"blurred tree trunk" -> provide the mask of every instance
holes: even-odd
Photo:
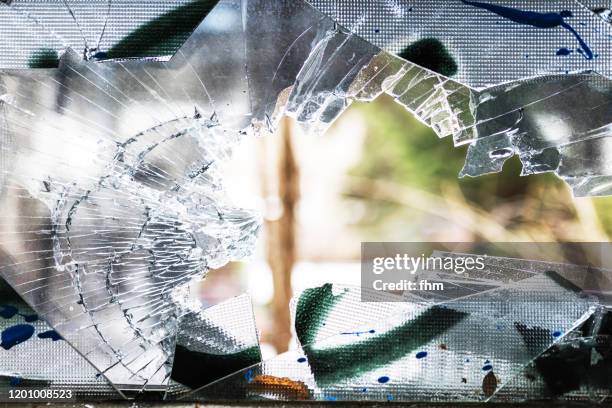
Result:
[[[292,124],[289,118],[283,118],[278,135],[278,195],[280,200],[281,216],[276,220],[266,222],[267,234],[267,260],[272,271],[274,293],[272,302],[273,334],[269,340],[279,353],[287,350],[291,336],[289,303],[292,296],[291,275],[297,257],[296,250],[296,206],[299,199],[299,169],[294,155],[292,143]]]

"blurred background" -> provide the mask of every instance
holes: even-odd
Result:
[[[475,178],[457,178],[465,159],[466,147],[454,148],[451,139],[441,139],[390,98],[382,97],[369,104],[354,103],[334,124],[326,134],[318,136],[304,134],[291,120],[286,119],[275,136],[245,140],[228,165],[225,183],[232,201],[237,205],[258,210],[265,217],[265,227],[256,252],[251,259],[210,272],[200,288],[200,295],[205,303],[211,305],[245,292],[250,294],[254,304],[264,360],[291,347],[290,298],[305,288],[331,282],[360,285],[360,246],[363,241],[529,242],[608,241],[612,231],[612,198],[573,198],[570,188],[553,174],[520,177],[520,162],[516,157],[507,162],[502,173]]]

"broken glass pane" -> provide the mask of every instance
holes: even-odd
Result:
[[[612,168],[610,164],[610,26],[599,11],[575,1],[526,2],[426,1],[410,6],[405,2],[300,1],[233,0],[159,3],[110,1],[45,3],[14,0],[0,3],[0,194],[2,255],[0,274],[44,321],[120,392],[147,390],[167,392],[175,350],[189,341],[180,330],[182,322],[215,331],[186,301],[190,282],[203,278],[208,270],[250,254],[259,228],[259,216],[228,203],[222,188],[221,166],[241,139],[274,131],[283,115],[293,116],[307,131],[324,132],[354,101],[371,101],[385,92],[443,137],[452,137],[456,145],[470,145],[462,176],[475,176],[501,170],[505,161],[516,154],[523,162],[523,174],[554,172],[570,184],[576,195],[612,195]],[[468,400],[488,400],[505,384],[542,352],[580,325],[595,304],[545,273],[532,273],[537,264],[492,265],[487,276],[454,278],[455,292],[443,299],[417,295],[405,310],[395,306],[365,309],[360,319],[345,319],[349,309],[334,309],[318,317],[331,323],[328,329],[311,335],[296,328],[302,349],[200,389],[198,396],[227,396],[229,390],[248,397],[286,392],[298,399],[347,398],[365,388],[364,399],[413,399],[410,388],[391,395],[392,387],[419,384],[438,399],[439,371],[422,369],[421,362],[434,367],[466,361],[495,361],[495,370],[467,371],[452,388]],[[368,354],[366,333],[386,352],[372,368],[334,366],[320,356],[343,357],[328,350],[355,350],[357,363]],[[421,334],[400,346],[377,334],[405,334],[405,329]],[[461,349],[467,332],[478,333],[477,349]],[[343,332],[331,331],[339,316],[352,325]],[[434,353],[442,345],[456,348],[454,354]],[[196,353],[213,350],[198,341]],[[295,305],[296,317],[302,313],[299,299]],[[380,311],[399,320],[379,318]],[[425,54],[438,56],[434,61],[421,58]],[[512,279],[493,276],[511,272]]]
[[[408,303],[400,305],[381,303],[369,309],[370,316],[379,312],[376,320],[351,326],[355,319],[359,322],[361,310],[365,310],[356,289],[328,285],[307,290],[295,302],[295,328],[301,347],[196,391],[193,397],[205,400],[229,400],[237,395],[248,399],[315,400],[415,401],[444,400],[484,401],[491,398],[535,358],[586,320],[595,311],[593,300],[567,289],[545,275],[538,275],[523,281],[474,295],[469,298],[440,303]]]
[[[248,90],[243,66],[237,62],[235,71],[198,57],[199,53],[236,39],[235,58],[242,58],[242,32],[219,30],[215,17],[225,19],[233,12],[238,22],[241,9],[227,3],[204,22],[171,62],[129,61],[104,64],[87,62],[69,49],[63,56],[58,70],[28,71],[6,71],[2,76],[4,118],[10,137],[4,139],[6,177],[4,186],[2,241],[7,251],[2,263],[2,275],[47,322],[115,386],[121,389],[163,389],[168,381],[178,322],[185,311],[178,303],[189,281],[203,277],[208,269],[249,254],[260,224],[252,213],[228,205],[221,189],[219,169],[248,123]],[[230,93],[226,80],[233,85]]]

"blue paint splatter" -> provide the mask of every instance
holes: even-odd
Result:
[[[7,319],[10,319],[17,315],[22,316],[26,322],[33,322],[39,319],[36,314],[27,315],[29,314],[23,314],[19,313],[17,307],[10,305],[0,305],[0,317]]]
[[[7,319],[10,319],[14,317],[18,312],[17,308],[13,306],[9,305],[0,305],[0,317]]]
[[[37,336],[42,339],[48,338],[52,340],[53,341],[62,340],[63,338],[54,330],[49,330],[38,334]]]
[[[416,354],[416,358],[419,359],[421,359],[427,357],[428,353],[425,351],[421,351]]]
[[[0,346],[6,350],[8,350],[14,346],[19,344],[29,339],[34,333],[34,326],[27,324],[22,324],[18,325],[12,326],[2,331],[0,336],[1,340]]]
[[[367,388],[363,388],[362,391],[364,393],[368,392],[367,391]]]
[[[483,372],[484,371],[488,371],[492,370],[493,366],[489,364],[488,364],[482,367]]]
[[[387,401],[393,401],[394,399],[393,395],[389,394],[387,396]]]
[[[378,382],[382,384],[386,383],[391,379],[387,376],[382,376],[378,378]]]
[[[564,47],[557,50],[556,55],[559,56],[565,56],[569,55],[574,51],[568,48]]]
[[[570,32],[576,39],[580,45],[580,52],[586,59],[590,60],[594,58],[593,52],[579,34],[572,26],[565,22],[565,18],[573,17],[572,11],[566,10],[559,13],[545,13],[525,11],[519,9],[475,1],[461,0],[464,4],[479,8],[484,9],[519,24],[532,26],[538,28],[544,28],[542,29],[561,27]]]
[[[307,361],[308,360],[304,357],[301,357],[297,359],[298,364],[299,363],[303,363]]]
[[[560,331],[556,331],[552,333],[552,336],[556,338],[561,336],[562,334],[562,332]]]
[[[250,383],[253,379],[253,372],[252,370],[248,370],[244,375],[246,381]]]
[[[324,398],[328,401],[337,401],[337,398],[333,396],[327,396]]]
[[[371,329],[372,330],[364,331],[350,332],[346,332],[340,333],[343,335],[354,335],[359,336],[363,334],[374,334],[375,332],[375,330]]]

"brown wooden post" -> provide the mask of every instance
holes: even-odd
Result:
[[[297,258],[296,237],[296,206],[299,200],[299,171],[297,162],[294,155],[292,139],[292,124],[290,118],[283,118],[278,135],[279,144],[278,151],[278,194],[282,211],[280,218],[276,220],[266,222],[267,232],[267,260],[272,271],[274,292],[272,303],[273,333],[267,340],[274,346],[279,353],[287,350],[291,336],[289,302],[292,296],[291,279],[291,274]]]

